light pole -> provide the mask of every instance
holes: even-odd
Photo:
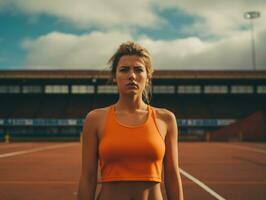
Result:
[[[256,11],[249,11],[244,13],[244,18],[250,20],[251,36],[252,53],[252,58],[253,70],[256,70],[256,58],[255,49],[254,32],[253,19],[259,18],[260,16],[260,12]]]

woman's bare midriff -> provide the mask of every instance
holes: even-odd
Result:
[[[100,186],[100,191],[97,197],[97,200],[163,200],[160,183],[156,182],[131,181],[119,181],[117,182],[109,182],[101,183]]]

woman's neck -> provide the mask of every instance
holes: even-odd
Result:
[[[147,110],[147,104],[143,101],[141,97],[133,98],[135,97],[126,97],[120,96],[118,101],[117,101],[115,105],[117,110],[121,110],[129,112],[136,112],[138,110]]]

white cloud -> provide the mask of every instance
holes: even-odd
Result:
[[[7,8],[11,8],[35,18],[41,15],[55,16],[59,21],[68,22],[72,26],[95,28],[98,30],[88,34],[77,35],[57,32],[53,32],[34,39],[25,40],[22,45],[28,52],[25,64],[32,68],[40,67],[61,68],[104,68],[108,59],[121,42],[134,38],[148,48],[152,52],[155,68],[168,69],[251,69],[251,52],[249,22],[242,17],[245,11],[253,10],[257,10],[261,12],[261,17],[254,22],[256,41],[257,64],[259,69],[266,68],[266,62],[265,57],[266,49],[265,45],[266,35],[265,22],[266,24],[266,5],[265,0],[236,0],[232,1],[208,0],[163,0],[141,0],[129,1],[115,0],[111,1],[107,0],[101,0],[97,1],[89,0],[49,0],[45,1],[27,0],[0,0],[0,9]],[[137,35],[140,27],[151,28],[165,28],[162,24],[171,22],[166,22],[156,11],[156,9],[164,10],[169,8],[189,15],[195,18],[194,23],[185,25],[181,31],[195,35],[194,37],[189,37],[181,39],[163,40],[155,40],[143,35],[144,36]]]
[[[46,35],[40,37],[36,39],[27,39],[22,43],[22,47],[28,50],[28,54],[26,64],[27,67],[34,68],[76,68],[99,69],[103,69],[106,65],[107,61],[111,55],[116,49],[120,43],[121,40],[126,41],[131,39],[131,36],[125,33],[113,31],[107,33],[95,32],[78,36],[78,35],[67,34],[56,32],[50,33]]]
[[[10,7],[17,8],[19,11],[29,15],[38,15],[43,14],[56,17],[60,20],[73,23],[71,24],[77,26],[84,28],[97,26],[101,28],[120,27],[138,26],[139,27],[154,27],[161,23],[165,23],[162,19],[153,12],[151,5],[151,0],[136,0],[132,1],[112,0],[100,0],[96,1],[92,0],[48,0],[44,1],[28,0],[5,0],[6,4]]]
[[[145,36],[141,37],[136,41],[148,48],[152,54],[154,69],[168,69],[183,70],[187,69],[204,70],[219,70],[242,69],[247,70],[252,69],[250,38],[250,33],[247,31],[230,38],[217,41],[209,42],[203,41],[198,38],[193,37],[184,39],[178,39],[169,41],[159,40],[153,40]],[[129,33],[122,33],[114,31],[104,33],[102,32],[95,32],[85,35],[74,35],[55,32],[32,40],[27,40],[23,42],[23,47],[28,50],[28,54],[26,66],[33,68],[74,68],[97,69],[105,69],[107,61],[118,47],[121,42],[133,39]],[[265,56],[266,48],[263,44],[266,39],[266,30],[257,35],[256,41],[257,47],[257,69],[266,69],[266,64]]]
[[[195,17],[194,24],[186,24],[181,31],[207,37],[211,35],[223,37],[230,37],[244,27],[249,27],[248,21],[242,17],[245,11],[257,10],[262,13],[261,17],[255,21],[255,26],[256,30],[264,29],[266,21],[266,4],[265,0],[237,0],[231,1],[209,0],[136,0],[132,1],[114,0],[100,0],[96,1],[92,0],[48,0],[44,1],[28,0],[0,0],[0,6],[17,10],[32,17],[42,15],[54,16],[60,21],[71,23],[72,26],[76,26],[84,28],[89,28],[96,27],[97,29],[106,30],[113,29],[131,31],[139,27],[152,28],[159,28],[163,25],[169,23],[156,12],[156,9],[164,10],[170,8],[171,10],[176,9],[177,12],[182,12]]]
[[[183,31],[190,33],[196,33],[203,36],[213,35],[220,36],[229,37],[233,35],[237,32],[244,26],[248,27],[249,23],[243,16],[246,11],[261,11],[261,17],[255,21],[255,26],[257,30],[264,29],[266,21],[266,4],[265,0],[236,0],[232,1],[208,0],[178,0],[180,1],[172,0],[165,0],[163,1],[157,0],[158,5],[163,9],[170,8],[175,8],[183,11],[189,15],[194,16],[196,20],[193,24],[184,27]]]
[[[149,39],[145,39],[142,41],[152,52],[154,60],[154,64],[157,69],[166,69],[164,68],[179,70],[242,70],[252,70],[252,61],[250,39],[250,32],[244,32],[228,39],[224,39],[212,42],[204,42],[197,38],[188,38],[184,40],[165,41],[155,42]],[[266,48],[263,44],[266,39],[266,30],[258,35],[256,45],[257,54],[256,52],[257,69],[262,69],[266,70],[266,60],[265,56]]]

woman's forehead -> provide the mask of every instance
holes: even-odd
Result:
[[[145,66],[145,62],[144,61],[141,57],[133,55],[125,55],[121,57],[118,63],[118,66],[132,66],[130,65],[135,66]]]

